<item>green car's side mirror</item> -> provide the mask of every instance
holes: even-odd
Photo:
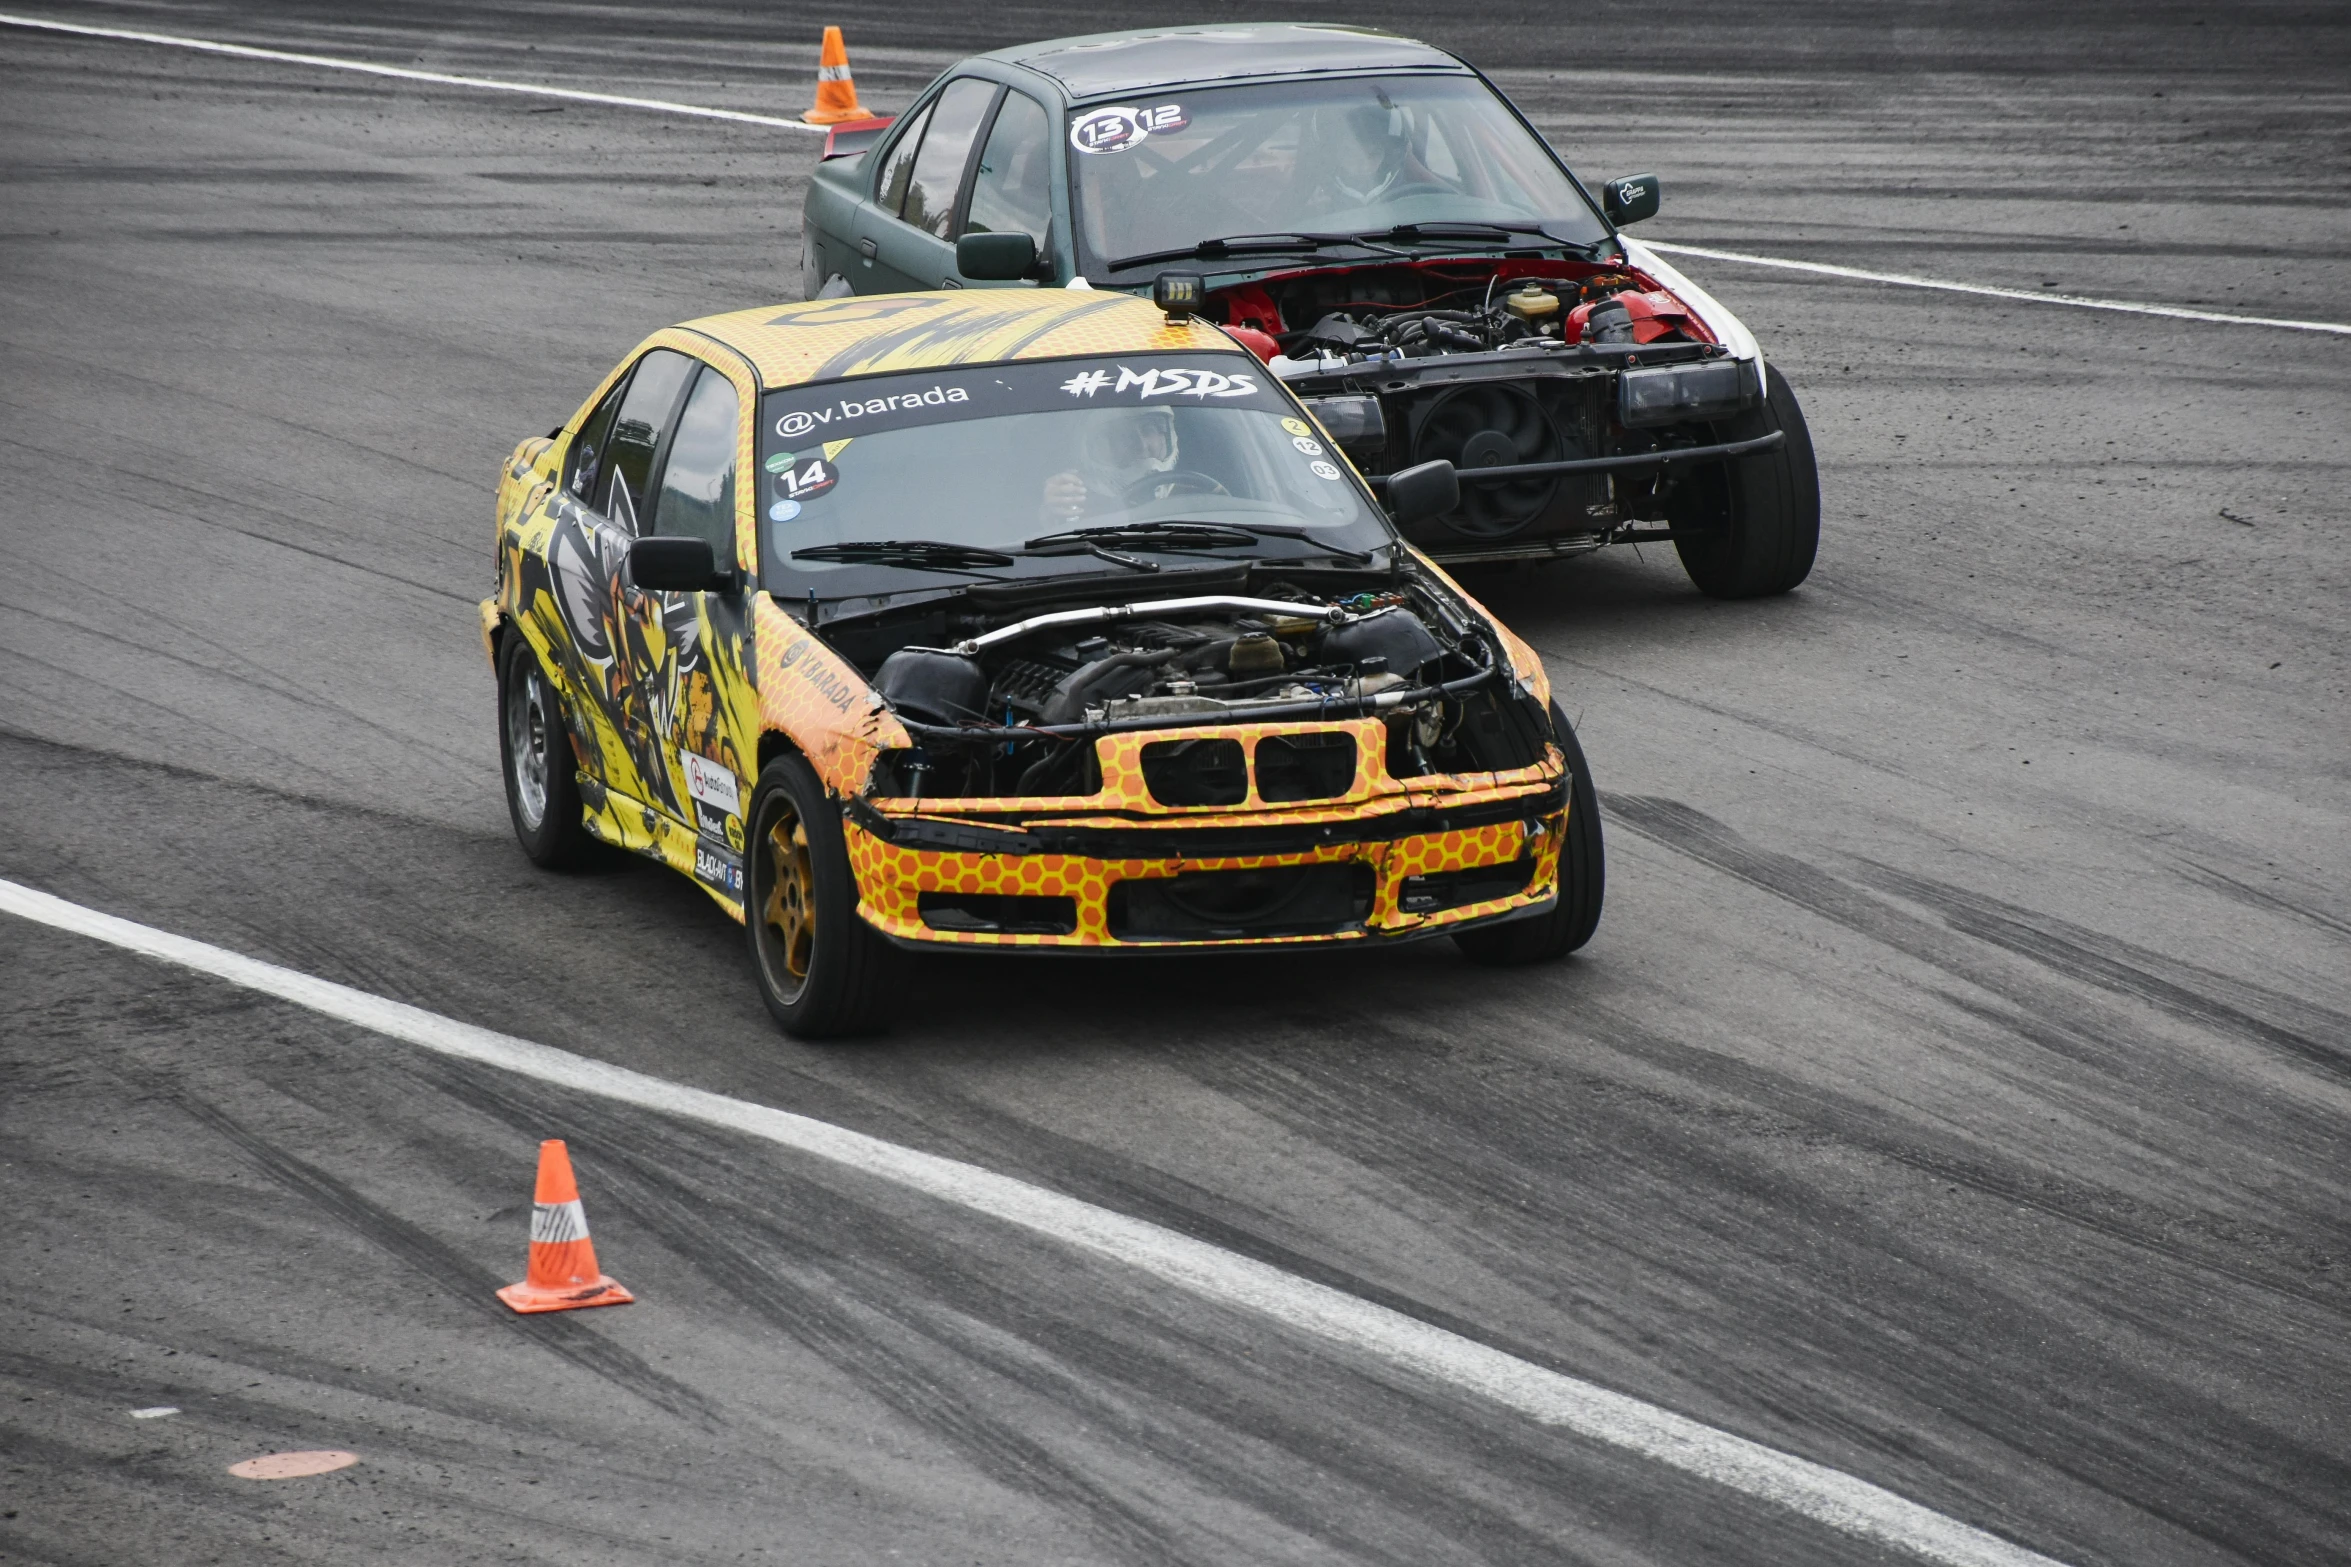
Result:
[[[975,232],[962,235],[956,244],[956,268],[962,277],[976,281],[1009,281],[1027,278],[1035,271],[1038,257],[1035,238],[1023,232]]]
[[[1637,174],[1610,179],[1602,185],[1603,209],[1611,222],[1621,227],[1652,217],[1660,210],[1661,182],[1656,174]]]

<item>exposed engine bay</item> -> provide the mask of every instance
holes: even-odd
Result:
[[[1406,291],[1377,273],[1324,275],[1280,286],[1291,310],[1315,313],[1311,324],[1272,335],[1292,364],[1335,357],[1351,360],[1492,352],[1520,343],[1531,347],[1668,343],[1714,343],[1705,326],[1673,295],[1624,270],[1602,270],[1580,279],[1509,273],[1497,267],[1479,281],[1448,289],[1449,278],[1417,278],[1424,297],[1417,303],[1377,297]],[[1253,290],[1279,311],[1283,302],[1270,287]],[[1242,312],[1260,300],[1227,301],[1229,311]]]
[[[1085,796],[1102,788],[1092,736],[1126,730],[1166,730],[1169,738],[1146,747],[1143,764],[1153,797],[1168,805],[1236,805],[1249,793],[1236,742],[1183,739],[1184,728],[1212,724],[1381,718],[1387,730],[1385,767],[1395,777],[1522,768],[1543,757],[1548,719],[1508,678],[1507,657],[1488,631],[1433,582],[1410,578],[1394,589],[1324,597],[1278,581],[1256,596],[1215,594],[1007,617],[947,646],[902,645],[880,660],[873,681],[919,745],[890,755],[876,790],[901,798]],[[1351,735],[1308,732],[1258,754],[1258,798],[1272,802],[1334,798],[1350,790],[1358,769]]]
[[[1207,309],[1305,401],[1358,466],[1374,479],[1432,459],[1448,460],[1465,475],[1461,505],[1410,534],[1444,560],[1539,558],[1638,537],[1669,538],[1671,531],[1632,532],[1642,523],[1701,530],[1722,520],[1721,454],[1704,475],[1710,450],[1758,432],[1724,427],[1763,401],[1759,364],[1735,356],[1698,313],[1655,279],[1632,267],[1570,260],[1456,258],[1309,270],[1210,291]],[[1490,481],[1467,477],[1488,467],[1514,470]]]

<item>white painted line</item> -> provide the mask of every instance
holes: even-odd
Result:
[[[130,1411],[131,1418],[142,1420],[150,1420],[172,1416],[181,1412],[177,1406],[153,1406]]]
[[[2213,323],[2269,327],[2351,336],[2351,324],[2239,315],[2165,305],[1981,285],[1684,245],[1642,240],[1648,249],[1758,267],[1805,272],[1854,280],[1980,296]]]
[[[444,1055],[746,1134],[888,1181],[1131,1266],[1214,1302],[1255,1312],[1292,1329],[1491,1400],[1536,1421],[1636,1453],[1847,1533],[1954,1567],[2060,1567],[2052,1559],[1925,1508],[1868,1482],[1516,1357],[1427,1323],[1176,1232],[968,1164],[913,1150],[815,1119],[697,1089],[469,1024],[101,912],[0,878],[0,911],[219,978]]]
[[[0,13],[0,25],[89,37],[173,47],[221,55],[294,64],[439,85],[513,93],[825,134],[827,129],[793,119],[659,100],[412,69],[341,58],[277,50],[174,35],[82,25]]]

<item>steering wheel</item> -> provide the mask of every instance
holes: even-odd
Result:
[[[1230,495],[1230,491],[1216,478],[1202,471],[1189,469],[1172,469],[1144,474],[1127,485],[1121,493],[1122,504],[1131,507],[1159,497],[1157,492],[1165,488],[1170,496],[1192,494]]]
[[[1392,187],[1380,194],[1383,201],[1418,196],[1441,196],[1450,197],[1459,196],[1462,192],[1435,182],[1420,181]]]

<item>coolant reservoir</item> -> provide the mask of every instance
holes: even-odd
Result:
[[[1505,309],[1531,325],[1540,327],[1560,311],[1560,302],[1557,296],[1530,279],[1504,298]]]

